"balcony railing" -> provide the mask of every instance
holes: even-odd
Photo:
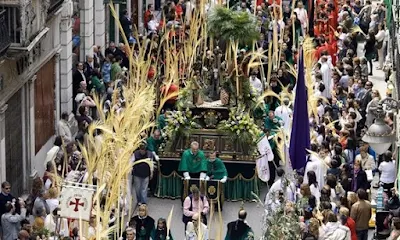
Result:
[[[64,2],[64,0],[50,0],[50,6],[47,12],[48,13],[48,17],[50,17],[61,7]]]
[[[11,40],[8,33],[10,33],[9,32],[6,20],[6,10],[1,10],[0,8],[0,33],[3,33],[1,34],[0,35],[0,56],[3,56],[6,51],[11,44]]]

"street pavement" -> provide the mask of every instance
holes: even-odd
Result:
[[[211,232],[209,236],[210,239],[224,239],[226,232],[226,226],[228,222],[236,220],[239,210],[242,205],[247,212],[247,221],[254,231],[255,235],[255,239],[260,239],[262,232],[262,216],[264,212],[264,207],[255,202],[228,202],[226,201],[223,206],[222,216],[222,226],[220,220],[218,212],[215,212],[212,220],[208,215],[208,226],[211,227]],[[179,200],[161,199],[152,197],[148,199],[149,212],[149,216],[153,217],[156,221],[159,217],[167,218],[172,208],[174,208],[171,225],[171,232],[174,239],[184,239],[184,225],[182,221],[182,204],[180,198]],[[261,191],[260,197],[262,201],[267,193],[267,188],[264,186]],[[223,227],[223,231],[219,233],[221,226]],[[221,233],[221,238],[217,237]]]
[[[226,232],[226,226],[228,222],[236,220],[238,211],[242,205],[248,213],[247,222],[252,228],[255,234],[255,239],[260,239],[263,227],[262,223],[262,219],[264,211],[264,208],[255,202],[244,202],[239,201],[237,202],[225,202],[222,213],[222,223],[219,220],[218,213],[214,214],[214,218],[209,225],[211,228],[210,239],[224,239]],[[174,208],[171,225],[171,232],[173,235],[174,239],[184,239],[184,226],[181,220],[182,218],[182,205],[181,200],[162,199],[151,197],[148,202],[149,210],[149,215],[156,220],[161,217],[167,218],[172,207]],[[386,84],[384,80],[384,75],[383,71],[374,69],[374,76],[369,76],[374,85],[374,89],[378,89],[382,97],[384,97],[386,93]],[[264,186],[261,190],[260,198],[263,201],[268,189]],[[373,230],[371,230],[369,234],[369,239],[373,239]],[[372,198],[375,198],[376,189],[372,189]],[[222,234],[217,231],[222,225],[223,229]],[[377,177],[375,177],[374,182],[378,181]],[[374,68],[378,65],[374,62]],[[220,234],[222,238],[216,237]]]

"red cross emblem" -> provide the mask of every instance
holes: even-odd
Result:
[[[82,206],[83,208],[84,204],[84,203],[79,201],[81,200],[77,198],[75,198],[75,202],[71,201],[70,200],[69,206],[75,205],[75,207],[73,211],[78,212],[79,208],[79,206]]]

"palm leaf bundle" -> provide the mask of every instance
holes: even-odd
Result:
[[[87,169],[88,176],[87,183],[92,184],[95,176],[98,188],[94,201],[94,210],[97,220],[97,230],[96,239],[106,238],[111,232],[118,239],[124,227],[124,218],[122,208],[129,208],[120,204],[120,196],[127,197],[129,190],[127,183],[133,164],[129,162],[133,152],[144,140],[141,133],[149,131],[155,125],[154,120],[156,97],[155,84],[148,84],[147,79],[148,72],[152,62],[147,60],[146,49],[156,49],[161,47],[149,41],[142,44],[138,43],[139,50],[133,54],[133,49],[127,48],[127,54],[130,58],[129,82],[122,89],[126,105],[123,111],[117,112],[113,108],[118,105],[119,98],[118,91],[114,91],[111,110],[107,115],[102,111],[103,107],[99,98],[95,96],[95,100],[99,115],[99,120],[94,122],[89,126],[86,143],[80,146]],[[167,74],[166,85],[171,85],[178,74],[178,57],[173,55],[174,47],[162,40],[162,44],[166,44],[166,70]],[[110,213],[114,208],[117,215],[116,219],[123,219],[111,229],[108,225]],[[110,8],[113,16],[118,22],[118,17],[111,1]],[[81,231],[87,228],[87,224],[80,222]],[[161,96],[160,102],[175,96]],[[105,204],[100,207],[101,200],[105,198]],[[126,45],[128,45],[126,36],[122,36]],[[144,161],[152,167],[152,162],[148,160]],[[121,25],[119,24],[122,35],[123,33]]]

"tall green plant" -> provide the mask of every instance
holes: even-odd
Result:
[[[247,12],[237,11],[228,8],[217,6],[211,10],[207,21],[208,31],[210,35],[216,39],[220,39],[226,41],[228,44],[226,51],[227,68],[232,68],[231,63],[234,63],[237,96],[239,96],[241,92],[239,81],[239,68],[237,59],[239,44],[251,44],[259,38],[259,33],[257,30],[257,22],[255,17]]]
[[[252,15],[247,12],[237,11],[223,7],[217,6],[211,10],[208,19],[208,30],[211,36],[230,42],[244,44],[250,44],[254,41],[258,39],[259,33],[257,30],[256,18]]]

